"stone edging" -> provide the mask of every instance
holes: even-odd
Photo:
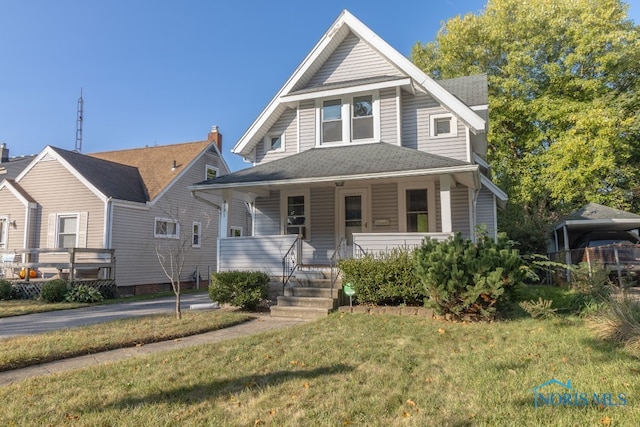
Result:
[[[354,313],[374,315],[385,314],[392,315],[415,316],[433,318],[433,310],[423,307],[388,306],[373,306],[357,305],[355,306],[341,306],[338,308],[338,312],[343,313]]]

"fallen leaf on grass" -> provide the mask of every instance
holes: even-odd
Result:
[[[409,413],[405,411],[404,413],[403,411],[403,416],[404,418],[408,418],[411,417],[411,413],[410,415]]]
[[[410,399],[409,398],[406,402],[408,405],[413,407],[417,405],[416,404],[415,401],[414,401]]]
[[[600,424],[604,426],[610,426],[612,422],[612,420],[610,417],[606,416],[604,416],[604,417],[600,419]]]
[[[438,333],[443,334],[445,333],[445,329],[441,328],[439,328],[438,331]]]
[[[303,388],[310,388],[310,386],[308,382],[305,382],[303,386],[305,387]]]
[[[145,344],[142,343],[136,343],[136,347],[141,347]]]

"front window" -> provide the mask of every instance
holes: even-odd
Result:
[[[7,225],[8,227],[8,222],[7,218],[0,218],[0,249],[5,249],[7,246],[7,238],[8,232]]]
[[[323,102],[322,113],[322,142],[338,142],[342,141],[342,101],[338,98],[333,100],[328,100]]]
[[[427,205],[428,207],[427,193],[427,189],[408,189],[406,192],[406,208],[407,232],[429,232]]]
[[[58,224],[57,241],[56,248],[72,248],[77,246],[78,219],[77,215],[62,215],[58,217]]]
[[[177,221],[171,219],[163,218],[156,218],[155,223],[154,238],[179,238],[179,225]]]
[[[362,139],[369,139],[373,138],[374,121],[373,116],[373,103],[371,94],[364,96],[353,97],[352,120],[352,136],[353,140]]]
[[[193,222],[192,229],[192,247],[198,248],[201,247],[201,223],[197,222]]]
[[[287,203],[286,234],[291,234],[300,235],[307,239],[306,226],[306,220],[305,197],[304,195],[297,195],[295,196],[287,196]]]
[[[242,237],[243,233],[243,231],[242,227],[237,227],[234,226],[230,227],[230,237]]]

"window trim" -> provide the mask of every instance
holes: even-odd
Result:
[[[263,142],[265,149],[265,153],[274,152],[285,152],[285,132],[277,133],[279,132],[272,132],[264,136]],[[272,139],[278,137],[279,137],[281,142],[279,148],[273,149],[271,145]]]
[[[191,241],[193,249],[194,248],[201,248],[202,244],[202,226],[201,222],[194,221],[193,223],[192,221],[192,237]],[[197,235],[197,241],[196,243],[195,239]],[[197,234],[196,231],[196,226],[197,228]]]
[[[206,164],[205,169],[205,180],[213,179],[219,176],[219,168],[215,166],[208,164]],[[211,170],[215,171],[216,176],[213,178],[209,178],[209,171]]]
[[[427,200],[428,230],[429,233],[437,232],[437,217],[435,187],[435,182],[431,180],[419,182],[417,181],[404,182],[398,184],[398,223],[400,232],[407,232],[406,190],[427,189]]]
[[[458,137],[458,129],[457,118],[453,114],[449,113],[440,113],[438,114],[430,114],[429,131],[430,137],[435,138]],[[450,118],[450,132],[438,134],[436,127],[436,121],[445,118]]]
[[[332,146],[346,144],[353,144],[373,142],[379,141],[381,132],[380,128],[381,118],[380,96],[378,90],[371,90],[371,91],[352,93],[334,96],[329,96],[322,98],[316,99],[316,146]],[[353,111],[354,97],[371,96],[372,100],[373,130],[373,137],[369,138],[353,139]],[[324,101],[337,100],[338,98],[341,102],[342,141],[323,142],[323,111]]]
[[[80,230],[80,213],[61,213],[56,215],[55,230],[55,238],[54,245],[56,249],[69,249],[66,247],[61,245],[61,241],[60,237],[61,235],[60,227],[60,223],[61,219],[66,218],[75,218],[76,222],[76,228],[74,233],[75,237],[74,244],[72,247],[78,247]],[[64,235],[70,235],[73,233],[67,233]]]
[[[169,218],[163,217],[155,217],[154,220],[154,229],[153,227],[154,238],[176,239],[180,239],[180,224],[177,220]],[[157,234],[157,226],[158,222],[174,223],[176,225],[175,230],[175,234]]]
[[[296,190],[280,191],[280,235],[288,235],[287,230],[287,223],[288,214],[287,210],[288,206],[288,197],[304,196],[305,219],[306,237],[303,239],[310,242],[311,238],[311,217],[310,194],[310,189],[302,189],[300,190]]]
[[[8,247],[8,243],[9,221],[9,217],[7,216],[3,216],[1,217],[0,218],[0,249],[7,249]]]

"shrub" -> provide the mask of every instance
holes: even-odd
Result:
[[[68,290],[68,285],[66,281],[62,279],[53,279],[43,284],[40,295],[40,299],[50,303],[62,302],[65,298],[65,296]]]
[[[67,293],[65,297],[65,301],[69,302],[92,303],[99,302],[104,299],[103,295],[95,287],[84,285],[77,285],[79,286],[72,287]]]
[[[486,320],[494,318],[497,308],[505,308],[514,301],[515,290],[522,285],[528,273],[528,269],[518,252],[504,234],[500,235],[497,242],[483,233],[479,234],[477,243],[462,238],[458,232],[453,238],[443,242],[427,239],[416,252],[416,266],[417,274],[429,298],[424,302],[439,314],[456,318],[469,317],[478,320]]]
[[[339,262],[339,267],[342,272],[343,283],[351,283],[358,301],[363,304],[392,305],[404,304],[409,305],[422,305],[425,296],[424,289],[420,284],[415,272],[413,257],[413,252],[406,249],[397,249],[375,256],[368,254],[361,258],[355,259],[344,259]]]
[[[12,286],[10,282],[6,280],[0,280],[0,300],[8,300],[12,298]]]
[[[219,303],[225,303],[240,307],[249,310],[255,310],[259,304],[267,298],[268,294],[269,280],[269,276],[263,272],[253,271],[231,271],[229,272],[212,273],[209,288],[209,294],[211,299]]]

